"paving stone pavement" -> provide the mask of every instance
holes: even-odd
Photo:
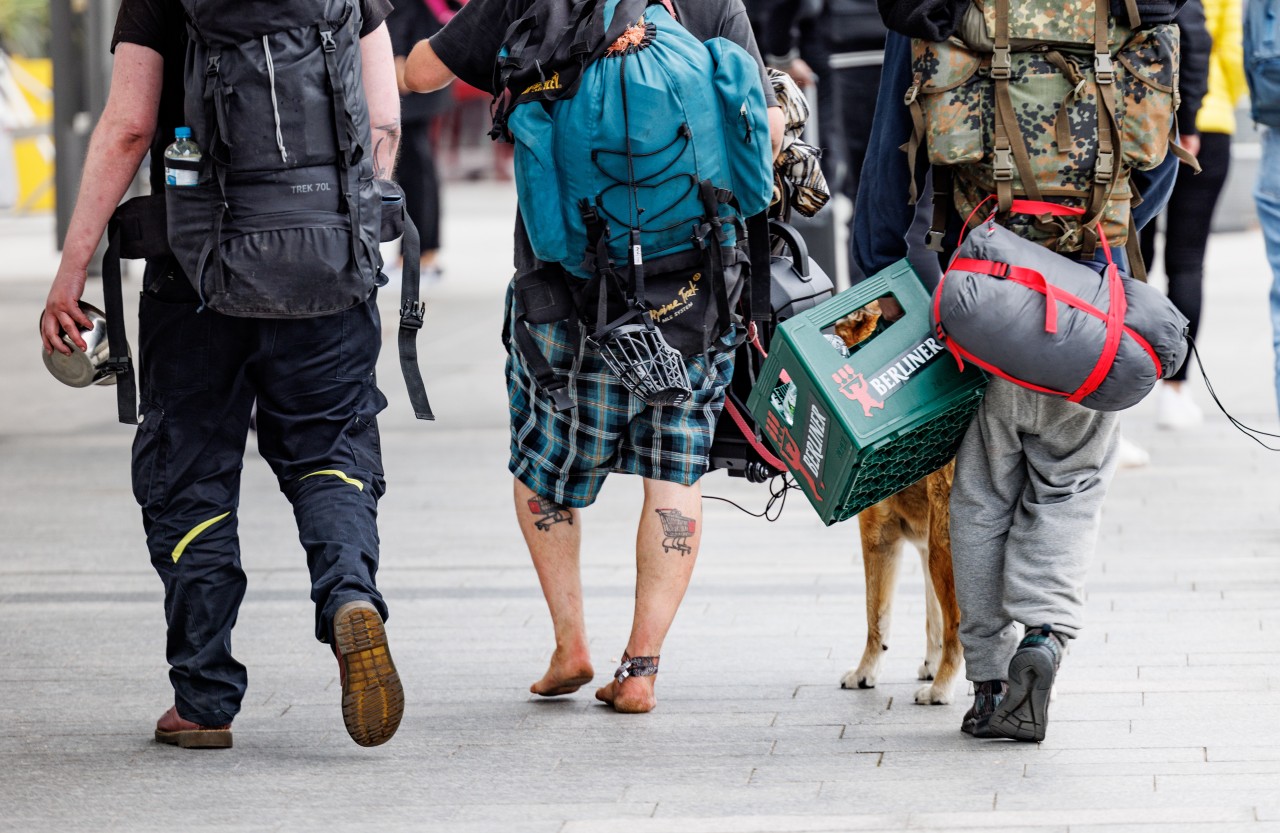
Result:
[[[453,186],[447,197],[446,280],[431,289],[422,353],[437,423],[415,423],[401,387],[390,328],[380,371],[391,405],[381,421],[389,489],[382,506],[382,585],[393,613],[388,628],[409,700],[400,733],[380,749],[354,747],[341,726],[334,660],[312,637],[307,577],[288,507],[256,451],[247,455],[240,512],[244,563],[251,581],[234,640],[251,680],[231,751],[189,752],[154,744],[151,723],[172,701],[165,671],[161,586],[150,568],[128,479],[130,430],[115,423],[111,389],[72,390],[53,383],[39,362],[34,326],[51,270],[47,219],[0,220],[0,348],[7,357],[0,406],[0,830],[380,830],[719,833],[1001,829],[1036,833],[1280,831],[1280,486],[1276,460],[1212,412],[1203,427],[1179,433],[1157,431],[1152,400],[1125,414],[1125,433],[1152,452],[1152,465],[1116,476],[1089,584],[1088,626],[1065,661],[1048,740],[1038,745],[972,741],[958,731],[966,692],[951,706],[912,704],[923,643],[923,592],[918,561],[905,560],[889,655],[877,689],[843,692],[837,681],[857,660],[865,632],[863,583],[855,524],[825,528],[799,497],[773,525],[708,501],[703,551],[689,593],[665,649],[655,713],[617,716],[583,693],[549,701],[527,694],[552,649],[549,620],[511,512],[499,329],[512,199],[501,187]],[[1211,249],[1202,349],[1220,396],[1243,421],[1277,432],[1261,237],[1244,233],[1215,237]],[[623,648],[630,616],[639,483],[617,476],[585,519],[584,584],[597,682],[603,684]],[[704,489],[759,510],[765,490],[712,474]],[[1212,403],[1198,380],[1194,396],[1207,411]]]

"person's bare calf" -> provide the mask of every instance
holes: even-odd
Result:
[[[556,646],[545,674],[530,686],[531,693],[547,697],[571,694],[592,680],[594,673],[589,654],[583,610],[579,558],[581,532],[579,511],[561,506],[537,495],[517,479],[514,488],[516,515],[536,570],[552,619]]]
[[[638,528],[636,546],[637,580],[633,624],[623,661],[613,681],[596,691],[597,698],[622,713],[645,713],[656,707],[655,685],[661,648],[688,586],[699,548],[702,514],[700,484],[686,485],[646,479],[644,483],[645,499]]]

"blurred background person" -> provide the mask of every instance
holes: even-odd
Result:
[[[419,231],[421,274],[424,284],[439,280],[441,273],[437,260],[440,244],[441,211],[440,182],[434,155],[433,131],[436,119],[452,107],[452,95],[448,89],[426,94],[413,93],[404,84],[404,63],[414,44],[436,34],[453,10],[441,0],[394,0],[394,11],[386,20],[391,36],[401,102],[402,140],[396,179],[404,190],[408,214]],[[405,258],[415,253],[401,251],[400,266]]]
[[[1180,78],[1182,105],[1179,111],[1180,143],[1197,156],[1203,172],[1196,174],[1188,166],[1180,166],[1175,187],[1163,216],[1165,225],[1163,260],[1170,300],[1189,319],[1189,336],[1196,338],[1201,320],[1205,254],[1215,208],[1229,174],[1232,136],[1236,129],[1235,107],[1246,90],[1243,60],[1241,0],[1189,0],[1177,17],[1182,32],[1183,62]],[[1185,383],[1191,359],[1175,374],[1160,384],[1157,423],[1161,428],[1176,430],[1196,426],[1204,417]],[[1141,236],[1143,259],[1151,266],[1155,265],[1156,222],[1145,227]],[[1207,88],[1200,83],[1207,69]]]

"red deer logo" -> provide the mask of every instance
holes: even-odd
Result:
[[[832,375],[841,392],[849,399],[861,405],[866,417],[871,417],[873,408],[884,409],[884,403],[873,398],[870,392],[869,387],[862,374],[855,372],[847,363],[843,368]]]

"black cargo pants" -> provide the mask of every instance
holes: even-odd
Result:
[[[237,319],[202,309],[185,279],[169,267],[148,266],[140,308],[139,353],[143,420],[133,443],[132,484],[142,512],[151,559],[164,584],[168,658],[178,714],[203,725],[227,724],[238,713],[247,682],[246,670],[231,655],[231,633],[246,586],[237,537],[240,478],[252,406],[256,399],[258,446],[291,504],[310,571],[318,640],[330,642],[332,617],[342,603],[359,599],[371,600],[385,619],[388,611],[375,586],[379,542],[376,524],[377,502],[385,488],[376,417],[387,403],[375,384],[374,370],[381,342],[376,295],[357,307],[329,316],[295,320]]]

